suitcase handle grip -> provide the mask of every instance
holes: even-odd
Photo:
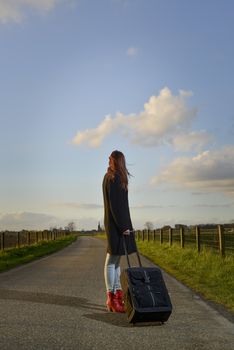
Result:
[[[123,234],[124,238],[123,236],[123,244],[126,258],[127,258],[128,267],[130,268],[131,267],[128,253],[127,254],[126,241],[125,243],[126,237],[124,236],[127,236]],[[140,268],[141,266],[142,268],[142,262],[141,264],[140,256],[136,245],[136,252]],[[135,234],[135,231],[133,230],[129,232],[133,232],[131,233]]]

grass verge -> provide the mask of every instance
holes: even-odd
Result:
[[[215,254],[205,250],[199,254],[192,248],[187,248],[181,249],[177,244],[170,247],[167,243],[162,245],[158,242],[137,241],[138,248],[141,254],[145,256],[182,282],[209,300],[216,302],[223,305],[232,312],[234,312],[234,257],[230,256],[223,258]]]
[[[50,254],[59,250],[67,246],[77,239],[77,235],[71,235],[63,237],[57,240],[49,241],[44,241],[40,243],[27,247],[8,249],[0,252],[0,273],[14,267],[34,260],[39,257]]]

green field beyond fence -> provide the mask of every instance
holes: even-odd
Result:
[[[135,236],[138,241],[158,241],[162,244],[167,243],[171,246],[175,244],[179,245],[181,248],[188,247],[193,247],[199,252],[205,248],[217,253],[223,256],[231,254],[234,254],[234,227],[226,227],[222,225],[218,225],[213,228],[200,227],[198,226],[190,228],[189,227],[171,228],[170,227],[153,230],[135,230]]]

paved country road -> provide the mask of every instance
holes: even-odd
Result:
[[[173,312],[167,323],[160,325],[156,324],[136,326],[129,325],[124,314],[108,313],[105,308],[105,292],[103,276],[103,266],[105,258],[105,241],[91,237],[79,237],[77,241],[61,251],[33,262],[0,274],[0,350],[38,349],[42,350],[65,349],[91,350],[95,349],[122,350],[138,349],[177,350],[230,350],[234,349],[234,324],[173,278],[164,273],[165,279],[174,307]],[[143,265],[148,266],[154,265],[142,257]],[[137,259],[133,255],[131,259],[133,264],[137,264]],[[125,258],[122,258],[122,265],[126,266]]]

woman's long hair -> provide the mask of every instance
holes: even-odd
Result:
[[[116,173],[118,173],[120,177],[121,184],[123,189],[128,190],[128,179],[131,175],[128,170],[126,166],[126,164],[125,157],[123,153],[117,150],[116,150],[112,152],[110,156],[113,160],[113,169],[110,167],[108,167],[107,173],[111,178],[113,180],[115,176]]]

